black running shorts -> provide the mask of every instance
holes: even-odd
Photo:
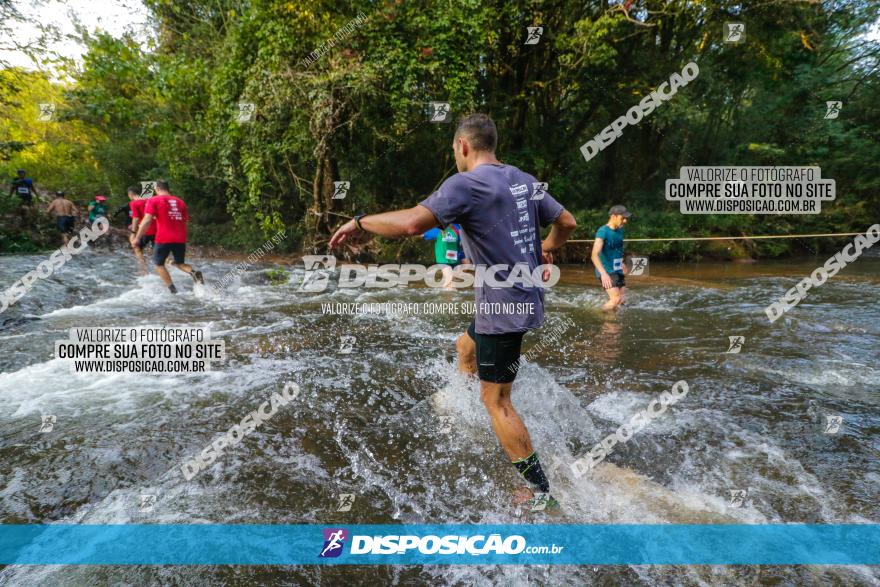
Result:
[[[155,243],[153,249],[153,257],[155,264],[160,266],[164,264],[169,254],[173,255],[174,264],[183,264],[185,261],[185,257],[186,243]]]
[[[515,380],[518,369],[524,332],[489,335],[475,333],[475,324],[473,320],[467,331],[468,335],[475,341],[479,380],[497,383],[509,383]]]
[[[146,248],[147,245],[154,246],[155,235],[143,235],[140,239],[137,244],[138,248],[142,249]]]
[[[626,287],[624,274],[620,272],[615,272],[613,273],[609,273],[609,277],[611,278],[612,288],[621,288]],[[601,276],[598,278],[601,285]]]
[[[61,233],[71,233],[74,231],[75,221],[75,216],[57,216],[56,219],[57,227]]]

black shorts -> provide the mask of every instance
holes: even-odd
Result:
[[[155,235],[143,235],[140,239],[137,244],[138,248],[143,249],[149,244],[150,246],[154,246]]]
[[[156,265],[160,266],[164,264],[169,254],[173,255],[174,264],[183,264],[185,261],[185,257],[186,243],[155,243],[153,249],[153,259]]]
[[[57,226],[60,232],[65,233],[70,233],[74,231],[75,220],[75,216],[57,216],[56,219]]]
[[[493,335],[477,334],[475,330],[475,322],[472,321],[466,333],[475,341],[479,380],[497,383],[510,383],[516,378],[524,333],[510,333]]]
[[[619,272],[615,272],[613,273],[609,273],[609,277],[611,278],[612,288],[621,288],[626,287],[624,274]],[[599,279],[601,285],[601,275]]]

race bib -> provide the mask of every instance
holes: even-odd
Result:
[[[30,189],[27,187],[23,186],[16,188],[18,189],[18,193],[23,194],[28,194],[30,193]]]
[[[623,269],[623,258],[615,258],[613,261],[613,271],[622,271]]]
[[[445,258],[448,260],[457,260],[458,256],[457,250],[447,250],[445,254]]]

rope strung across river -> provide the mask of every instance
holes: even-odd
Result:
[[[676,237],[654,238],[627,238],[625,242],[651,242],[674,241],[702,241],[725,240],[777,239],[782,238],[805,238],[828,237],[855,236],[863,233],[822,233],[818,234],[775,235],[728,236],[710,237]],[[566,241],[565,244],[594,242],[595,239],[574,239]],[[349,216],[329,211],[327,213],[347,218],[352,218]],[[20,253],[0,253],[0,255],[11,255]],[[315,215],[321,215],[320,213],[312,211]]]
[[[764,239],[791,238],[805,238],[824,237],[847,236],[855,236],[863,233],[823,233],[819,234],[774,235],[731,236],[707,237],[677,237],[655,238],[625,238],[626,242],[646,242],[669,241],[701,241],[724,240],[741,240]],[[576,239],[568,240],[565,244],[574,243],[579,243],[594,242],[595,239]]]

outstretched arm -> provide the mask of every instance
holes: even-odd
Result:
[[[439,225],[432,212],[423,206],[418,205],[412,208],[399,210],[377,214],[371,214],[360,219],[360,227],[367,232],[388,237],[420,235],[428,229]],[[337,230],[330,242],[330,247],[335,248],[346,241],[350,235],[359,230],[354,220],[350,220]]]

